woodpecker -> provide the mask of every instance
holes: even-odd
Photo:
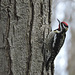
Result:
[[[45,56],[45,60],[44,58],[45,62],[46,70],[47,72],[49,70],[49,66],[50,62],[52,65],[54,62],[55,57],[56,57],[64,43],[66,37],[66,33],[68,29],[68,24],[65,22],[61,22],[57,19],[59,23],[59,25],[58,29],[56,29],[50,32],[48,36],[45,38],[44,44]],[[53,74],[52,73],[52,75],[53,75]]]

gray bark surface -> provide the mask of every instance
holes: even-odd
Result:
[[[38,42],[40,38],[41,39],[45,40],[43,39],[48,35],[51,30],[50,24],[51,22],[51,1],[49,0],[0,0],[0,75],[48,75],[45,71],[44,67],[43,54],[42,55],[43,51],[43,46],[42,46],[43,44]]]

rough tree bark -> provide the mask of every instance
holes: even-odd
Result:
[[[43,53],[42,55],[43,48],[42,43],[39,43],[39,38],[44,40],[44,39],[46,36],[51,30],[50,23],[51,25],[51,0],[0,0],[0,75],[47,75],[45,71],[44,70]]]

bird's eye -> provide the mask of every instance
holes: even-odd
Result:
[[[63,24],[65,23],[61,23],[61,26],[65,25]]]
[[[66,28],[66,25],[64,24],[63,23],[63,28],[67,29]]]
[[[66,25],[62,23],[63,27],[64,26]]]

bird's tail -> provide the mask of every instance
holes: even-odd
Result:
[[[51,56],[46,62],[46,71],[48,71],[51,64]]]

